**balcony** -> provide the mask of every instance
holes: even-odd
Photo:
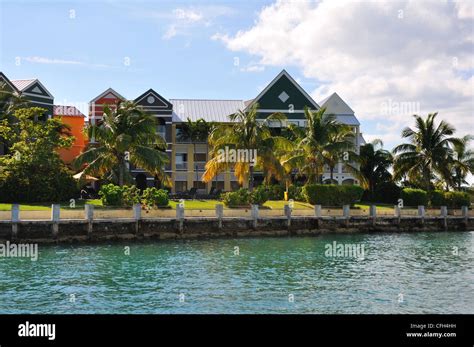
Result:
[[[179,163],[176,163],[176,170],[185,171],[186,171],[188,166],[187,163],[188,162],[183,162]]]

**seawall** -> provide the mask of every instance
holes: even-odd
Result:
[[[306,236],[330,233],[385,232],[397,233],[401,232],[440,231],[469,231],[474,230],[474,218],[470,217],[390,217],[353,217],[280,217],[253,219],[249,218],[194,218],[176,219],[154,218],[137,220],[133,219],[81,220],[60,220],[56,222],[43,220],[39,221],[0,221],[0,242],[8,241],[22,243],[89,243],[131,240],[195,239],[202,238],[273,236]]]

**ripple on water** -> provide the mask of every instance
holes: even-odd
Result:
[[[38,261],[9,258],[0,258],[0,313],[474,313],[474,274],[473,233],[444,232],[446,233],[328,235],[310,238],[277,238],[209,240],[153,243],[130,245],[130,255],[125,255],[123,245],[41,246]],[[325,245],[335,241],[339,243],[363,244],[365,252],[364,261],[348,257],[325,257]],[[239,247],[240,255],[234,255],[235,246]]]

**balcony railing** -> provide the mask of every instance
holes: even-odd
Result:
[[[184,163],[176,163],[176,170],[187,170],[187,166],[188,168],[187,162],[182,162]]]

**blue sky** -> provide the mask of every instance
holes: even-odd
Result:
[[[194,2],[54,2],[8,1],[3,3],[2,20],[1,69],[10,79],[39,78],[55,97],[58,103],[65,100],[73,102],[88,101],[110,86],[126,97],[133,98],[151,88],[168,98],[215,98],[244,99],[256,96],[260,88],[280,71],[282,67],[272,67],[258,73],[241,71],[253,61],[250,55],[230,51],[219,41],[210,39],[218,31],[234,32],[251,25],[255,14],[266,2],[219,2],[199,6]],[[287,68],[296,78],[301,76],[299,70],[291,67]],[[170,31],[176,35],[168,38]],[[237,57],[239,66],[234,65]],[[199,17],[191,17],[194,12]]]
[[[319,1],[127,1],[19,1],[0,0],[0,68],[10,79],[39,78],[55,97],[56,104],[83,105],[107,88],[112,87],[126,97],[133,99],[151,87],[167,98],[248,99],[256,96],[267,83],[284,68],[318,101],[336,91],[355,111],[366,139],[381,138],[389,150],[400,141],[402,127],[413,124],[411,115],[439,111],[441,116],[456,126],[460,134],[473,133],[474,103],[474,41],[473,28],[474,10],[472,1],[384,1],[377,2],[323,0]]]

